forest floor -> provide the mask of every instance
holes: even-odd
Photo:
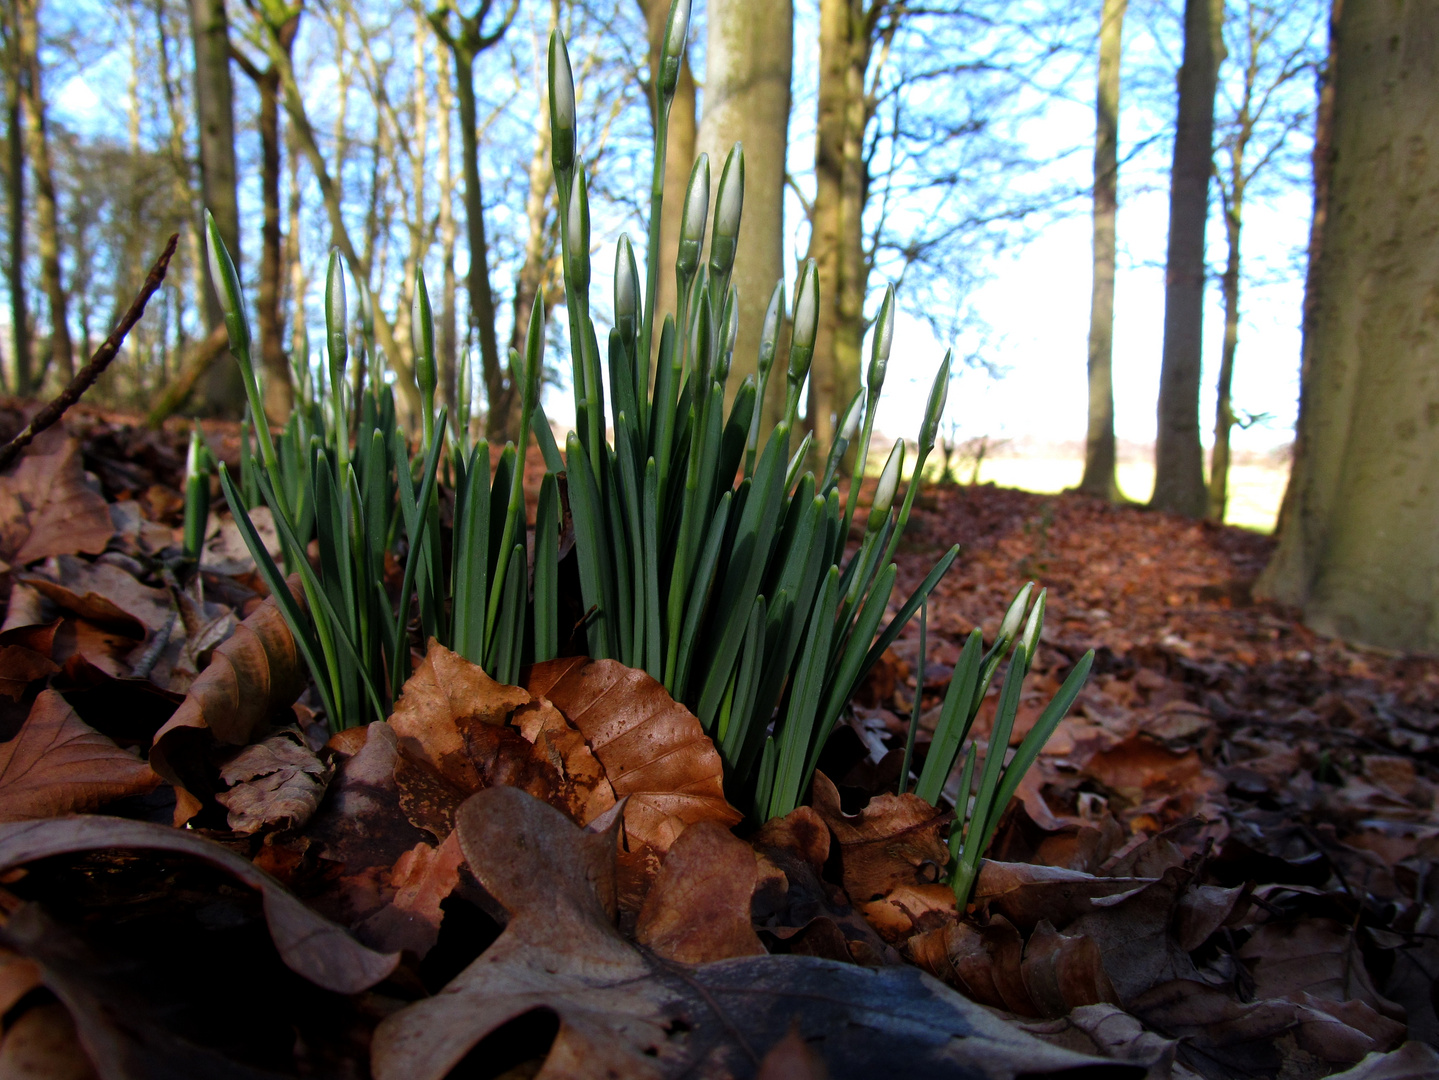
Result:
[[[300,694],[308,677],[232,528],[218,515],[199,575],[175,563],[185,430],[150,433],[95,410],[76,409],[0,478],[0,604],[0,1059],[0,1075],[446,1077],[546,1075],[830,1077],[904,1075],[1384,1078],[1439,1076],[1439,805],[1439,659],[1400,656],[1321,638],[1252,592],[1273,542],[1258,534],[1065,495],[947,484],[924,491],[899,556],[898,596],[907,594],[951,543],[963,552],[929,603],[927,656],[911,625],[877,666],[827,748],[809,805],[757,831],[724,806],[717,757],[692,716],[612,662],[552,661],[503,688],[438,646],[419,665],[390,721],[328,737]],[[949,814],[893,792],[915,693],[920,692],[921,755],[966,633],[994,630],[1015,591],[1029,579],[1049,590],[1044,636],[1010,744],[1016,745],[1077,659],[1095,649],[1094,673],[1007,812],[966,912],[939,881]],[[234,458],[234,425],[206,427],[220,456]],[[617,729],[638,730],[647,748],[620,753]],[[993,694],[974,730],[986,754]]]

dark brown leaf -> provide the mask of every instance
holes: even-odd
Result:
[[[29,716],[14,739],[0,745],[0,821],[15,822],[97,809],[112,800],[153,790],[161,780],[148,765],[84,723],[60,694],[46,689],[37,697]]]
[[[103,552],[115,530],[104,497],[86,482],[79,443],[53,428],[30,444],[19,461],[0,478],[0,558],[20,567],[54,555]]]
[[[766,952],[751,926],[751,902],[758,876],[754,851],[717,822],[700,821],[685,830],[666,855],[659,874],[639,914],[635,939],[664,958],[691,965],[742,956],[761,955]]]
[[[267,826],[285,829],[300,828],[313,816],[328,783],[331,771],[308,748],[300,745],[292,735],[281,733],[245,748],[224,766],[219,778],[231,788],[217,795],[217,800],[227,808],[229,828],[239,833],[252,834]]]

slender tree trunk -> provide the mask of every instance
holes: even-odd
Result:
[[[1235,421],[1232,405],[1232,381],[1238,340],[1243,199],[1244,195],[1243,146],[1236,148],[1232,173],[1232,193],[1225,208],[1227,257],[1222,286],[1225,313],[1224,334],[1217,384],[1216,415],[1210,471],[1208,517],[1218,523],[1224,520],[1227,504],[1227,483],[1230,464],[1230,434]]]
[[[14,391],[20,397],[32,393],[32,360],[27,286],[24,273],[26,253],[25,170],[25,151],[18,54],[18,41],[13,19],[7,18],[6,62],[8,195],[9,261],[7,272],[11,304],[11,318],[14,354]]]
[[[436,53],[437,67],[436,120],[438,165],[437,174],[438,190],[437,230],[441,248],[442,280],[437,345],[446,400],[453,403],[452,415],[458,406],[461,387],[457,356],[457,284],[455,268],[456,226],[453,211],[452,186],[451,137],[454,97],[448,50],[442,49]]]
[[[1332,135],[1333,167],[1322,246],[1311,280],[1313,304],[1302,393],[1303,444],[1291,481],[1293,504],[1261,586],[1267,595],[1302,608],[1306,622],[1317,631],[1384,647],[1431,652],[1439,649],[1439,498],[1439,310],[1433,302],[1434,281],[1439,280],[1439,251],[1431,240],[1439,226],[1439,144],[1439,71],[1431,61],[1439,13],[1429,5],[1346,4],[1340,16]]]
[[[309,363],[308,333],[305,306],[308,290],[308,281],[301,252],[302,199],[299,178],[299,154],[292,132],[287,141],[287,199],[286,262],[289,278],[291,356],[293,365],[303,366]]]
[[[1213,117],[1218,68],[1225,53],[1222,38],[1223,0],[1185,0],[1184,59],[1179,73],[1178,118],[1171,174],[1164,333],[1157,414],[1156,477],[1151,506],[1193,517],[1203,516],[1207,506],[1198,411],[1202,355],[1202,331],[1205,278],[1205,236],[1212,165]]]
[[[699,150],[709,153],[713,169],[721,166],[734,143],[742,143],[745,153],[745,195],[739,245],[731,278],[738,295],[739,328],[728,387],[731,400],[745,375],[755,372],[762,325],[771,291],[783,274],[785,159],[787,147],[793,48],[793,0],[709,0],[704,105],[698,137]],[[783,379],[772,379],[767,411],[776,411],[783,406]],[[712,196],[718,197],[717,174]]]
[[[868,192],[868,170],[863,154],[863,136],[871,115],[865,93],[865,78],[871,56],[873,24],[881,6],[878,2],[867,10],[859,0],[820,0],[820,61],[816,161],[816,187],[809,255],[817,263],[820,287],[820,318],[809,382],[807,421],[819,448],[829,446],[838,417],[860,385],[863,307],[869,269],[863,248],[862,215]]]
[[[194,56],[195,97],[198,123],[202,205],[214,218],[220,234],[238,268],[242,266],[239,221],[229,31],[225,0],[189,0]],[[204,411],[214,414],[237,416],[243,411],[244,387],[237,364],[220,362],[199,379]],[[214,281],[204,291],[204,303],[209,327],[222,326],[223,319]]]
[[[1084,475],[1078,489],[1114,501],[1122,497],[1117,484],[1112,361],[1116,266],[1116,237],[1118,161],[1117,155],[1123,22],[1129,0],[1103,0],[1100,25],[1093,205],[1093,276],[1088,352],[1088,426]]]
[[[61,274],[58,206],[50,159],[41,67],[38,52],[39,43],[38,0],[18,0],[18,34],[21,69],[20,85],[24,104],[27,152],[34,186],[36,236],[41,272],[41,284],[50,308],[51,357],[67,382],[74,374],[73,346],[68,321],[68,301]]]
[[[657,351],[664,314],[675,313],[677,301],[676,284],[673,267],[677,252],[684,199],[691,169],[696,156],[697,129],[696,116],[696,85],[686,48],[670,112],[660,236],[660,270],[654,322],[653,348]],[[658,69],[670,0],[636,0],[647,22],[648,65],[651,73]],[[643,89],[651,106],[652,127],[656,119],[653,113],[654,95],[647,83]]]
[[[513,304],[512,332],[508,347],[523,355],[527,330],[534,303],[548,275],[554,252],[554,232],[551,219],[553,179],[548,111],[544,109],[537,123],[535,143],[529,167],[526,212],[527,231],[524,260],[517,276]],[[551,305],[561,294],[554,289],[554,295],[545,297]]]

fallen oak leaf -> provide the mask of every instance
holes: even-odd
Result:
[[[47,689],[38,695],[27,719],[14,739],[0,745],[0,822],[16,822],[97,809],[114,799],[150,792],[161,780],[146,764],[85,723],[59,693]]]
[[[261,894],[266,921],[274,944],[287,967],[322,988],[343,994],[358,993],[385,979],[398,964],[399,955],[379,953],[360,944],[341,928],[313,911],[247,859],[195,833],[143,822],[109,817],[75,816],[64,818],[0,825],[0,874],[50,856],[104,849],[130,849],[171,852],[198,858],[227,873]]]
[[[546,1061],[550,1072],[580,1080],[610,1076],[646,1078],[748,1074],[794,1029],[836,1079],[902,1073],[943,1077],[983,1075],[996,1080],[1037,1073],[1055,1075],[1105,1064],[1113,1077],[1141,1077],[1145,1071],[1055,1049],[1021,1033],[910,967],[873,970],[806,957],[746,957],[693,967],[674,965],[639,952],[614,930],[614,835],[587,835],[555,809],[516,790],[495,787],[474,795],[460,810],[457,830],[471,870],[511,917],[499,939],[440,993],[393,1014],[379,1024],[372,1047],[372,1069],[377,1080],[440,1080],[485,1035],[511,1020],[539,1009],[557,1014],[560,1022]]]

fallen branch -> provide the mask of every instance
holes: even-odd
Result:
[[[65,413],[101,375],[118,353],[127,335],[142,316],[148,301],[162,283],[177,245],[178,234],[172,234],[165,248],[150,270],[138,294],[111,334],[94,353],[90,360],[55,398],[35,415],[23,430],[0,449],[0,470],[9,465],[36,436],[59,420]]]

